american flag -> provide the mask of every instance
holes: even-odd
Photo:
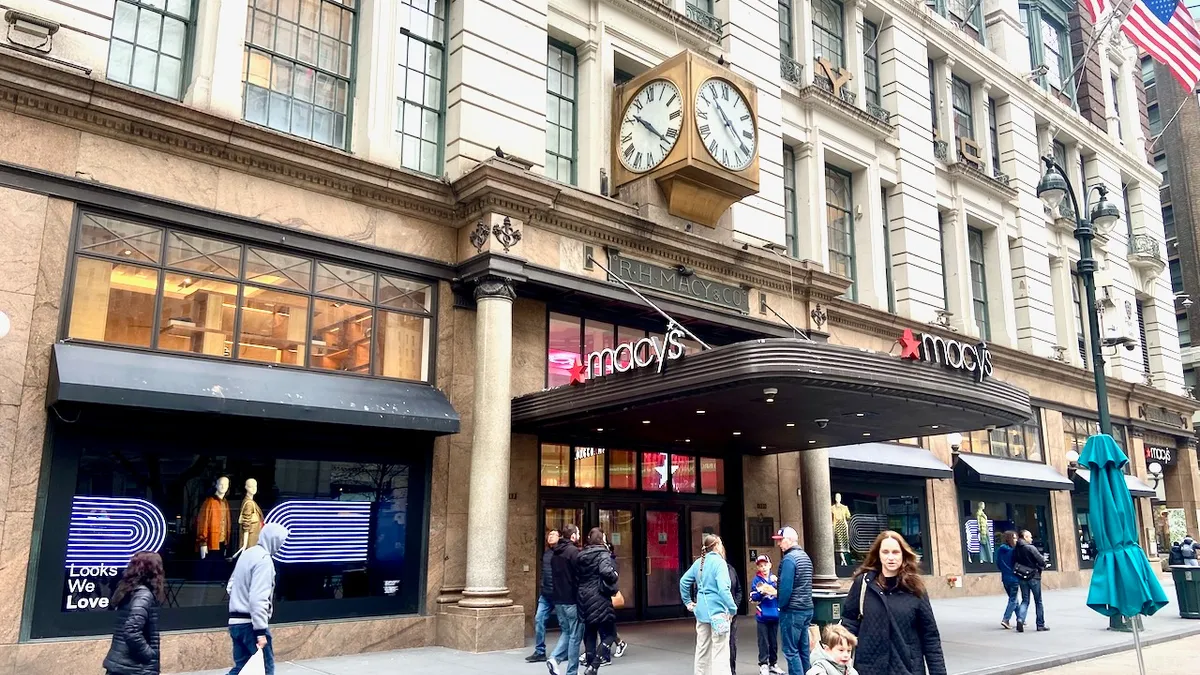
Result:
[[[1200,80],[1200,33],[1191,14],[1182,0],[1132,0],[1132,6],[1121,26],[1123,33],[1135,44],[1150,54],[1158,61],[1167,65],[1186,91],[1191,91]],[[1091,17],[1093,25],[1108,8],[1108,0],[1080,0],[1081,4]],[[1128,0],[1122,0],[1115,11],[1121,11]]]

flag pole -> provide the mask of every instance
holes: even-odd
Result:
[[[1091,51],[1117,16],[1124,17],[1132,8],[1132,2],[1123,1],[1117,3],[1101,27],[1093,32],[1090,42],[1086,44],[1078,63],[1074,67],[1070,78],[1072,86],[1071,101],[1072,107],[1076,107],[1079,87],[1078,79]]]
[[[1166,131],[1179,115],[1183,108],[1189,101],[1194,100],[1189,92],[1185,92],[1183,99],[1175,112],[1163,126],[1158,135],[1151,139],[1150,150],[1153,150],[1165,133]]]

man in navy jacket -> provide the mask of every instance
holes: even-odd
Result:
[[[810,654],[809,629],[813,616],[812,582],[813,568],[810,557],[798,544],[798,535],[794,528],[785,525],[772,537],[777,541],[783,556],[780,567],[778,600],[780,611],[780,625],[782,649],[787,662],[789,675],[804,675],[811,667]]]

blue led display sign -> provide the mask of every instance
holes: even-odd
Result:
[[[271,509],[266,518],[265,523],[277,523],[289,529],[289,537],[274,558],[283,563],[342,563],[367,561],[368,555],[372,502],[296,500],[284,502]]]
[[[110,590],[134,553],[142,551],[159,551],[165,541],[166,521],[161,512],[148,501],[136,498],[74,496],[72,504],[65,563],[66,569],[64,607],[66,611],[108,610]]]

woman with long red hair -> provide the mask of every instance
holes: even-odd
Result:
[[[877,536],[863,563],[855,573],[855,577],[844,602],[842,624],[859,638],[853,664],[860,675],[925,675],[927,667],[930,675],[947,675],[939,633],[929,599],[919,571],[917,555],[901,535],[893,531],[886,531]]]
[[[158,625],[158,607],[165,598],[165,577],[162,559],[157,553],[145,551],[134,554],[125,570],[112,599],[112,605],[119,611],[110,648],[102,665],[109,675],[157,675],[160,671],[160,645]]]

